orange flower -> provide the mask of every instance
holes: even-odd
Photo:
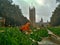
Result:
[[[21,27],[21,30],[24,31],[28,31],[30,28],[30,23],[29,22],[27,23]]]

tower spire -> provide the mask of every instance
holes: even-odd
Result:
[[[34,6],[34,5],[33,1],[31,1],[30,6],[32,9]]]
[[[41,18],[41,22],[43,22],[43,18]]]
[[[35,25],[35,8],[30,8],[29,6],[29,18],[32,26],[34,27]]]

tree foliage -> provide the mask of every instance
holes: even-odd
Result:
[[[19,6],[14,4],[12,4],[12,0],[0,0],[0,16],[4,17],[6,20],[6,24],[5,25],[7,26],[9,25],[13,26],[11,25],[16,26],[14,25],[19,26],[24,24],[29,21],[27,19],[27,18],[23,16],[21,9],[19,9]]]
[[[51,19],[51,25],[55,26],[59,26],[60,24],[60,3],[53,13]]]

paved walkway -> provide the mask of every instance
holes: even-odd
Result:
[[[49,30],[47,30],[49,35],[50,33],[51,35],[51,37],[49,37],[50,41],[54,42],[55,43],[60,45],[60,37],[56,35],[52,32]]]

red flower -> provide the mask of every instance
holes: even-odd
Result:
[[[29,22],[27,23],[21,27],[22,32],[23,31],[27,31],[30,30],[30,23]]]

